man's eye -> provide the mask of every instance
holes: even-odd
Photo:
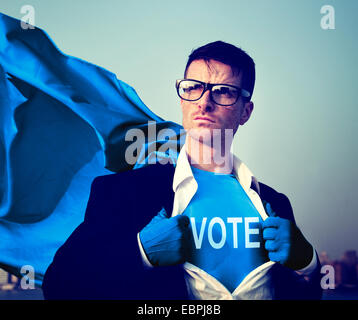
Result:
[[[222,86],[218,87],[215,87],[215,89],[213,91],[214,94],[221,95],[233,95],[234,93],[232,89],[228,87]]]
[[[197,85],[188,86],[184,88],[183,87],[184,92],[188,92],[196,90],[201,90],[201,87],[203,87],[199,84],[195,84]]]

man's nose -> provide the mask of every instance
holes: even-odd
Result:
[[[210,95],[210,91],[208,90],[204,92],[203,96],[199,99],[198,104],[198,105],[201,110],[206,112],[210,112],[214,111],[215,107],[215,105],[213,101],[211,99]]]

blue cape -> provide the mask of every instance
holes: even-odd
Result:
[[[117,79],[113,73],[82,60],[63,54],[42,29],[22,29],[20,21],[0,13],[0,266],[19,277],[21,266],[30,265],[34,268],[37,285],[41,284],[43,276],[56,251],[73,231],[83,220],[92,180],[97,176],[137,168],[140,164],[130,164],[125,160],[124,152],[131,142],[126,141],[125,136],[129,129],[140,128],[147,134],[149,127],[154,124],[156,132],[164,128],[170,129],[167,136],[160,141],[152,141],[147,139],[140,153],[142,158],[148,158],[148,146],[154,144],[158,146],[173,140],[173,143],[164,155],[176,159],[182,127],[176,123],[165,121],[156,115],[145,106],[132,87]],[[150,126],[147,121],[154,121]]]

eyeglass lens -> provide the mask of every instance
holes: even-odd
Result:
[[[215,103],[222,105],[229,105],[234,104],[237,100],[239,94],[237,89],[233,87],[227,85],[223,85],[219,84],[220,85],[214,85],[211,89],[211,96]],[[200,99],[205,89],[205,84],[191,80],[184,80],[179,83],[178,92],[180,97],[185,100],[194,101]]]

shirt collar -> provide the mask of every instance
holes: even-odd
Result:
[[[188,160],[187,154],[186,151],[186,145],[184,144],[180,151],[177,161],[174,175],[173,184],[173,190],[175,193],[177,189],[181,183],[188,179],[194,179],[190,164]]]
[[[189,179],[193,179],[195,181],[187,155],[186,150],[185,143],[179,154],[175,170],[173,182],[173,191],[176,192],[178,188],[185,180]],[[259,193],[257,180],[253,175],[249,168],[237,157],[233,154],[233,172],[240,183],[246,192],[251,188],[255,189]]]

